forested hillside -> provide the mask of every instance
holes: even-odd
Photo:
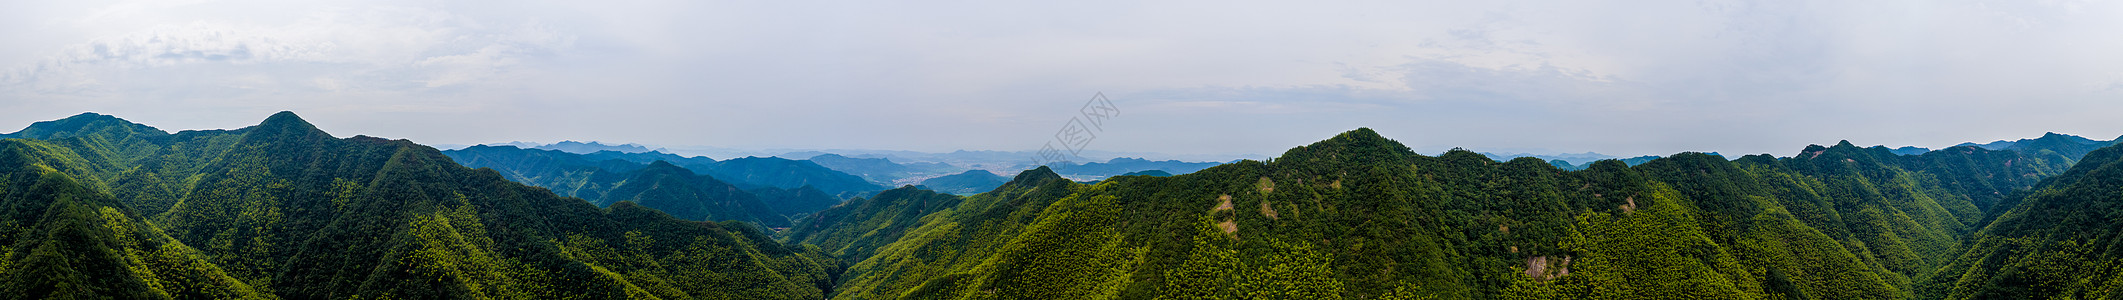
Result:
[[[1991,224],[1970,238],[1969,251],[1948,263],[1923,291],[1926,298],[1947,299],[2015,299],[2038,298],[2073,299],[2109,299],[2123,297],[2123,258],[2123,237],[2123,186],[2123,147],[2112,146],[2093,151],[2068,172],[2045,181],[2015,206],[2004,212]]]
[[[1963,240],[1988,221],[1987,207],[2009,207],[2013,195],[2070,166],[2019,153],[1960,146],[1911,157],[1845,143],[1808,147],[1793,157],[1750,156],[1732,160],[1710,154],[1684,153],[1631,166],[1611,159],[1571,172],[1531,157],[1500,163],[1473,152],[1455,151],[1434,157],[1416,154],[1366,128],[1296,149],[1268,162],[1244,161],[1173,177],[1123,176],[1088,185],[1071,182],[1043,169],[1026,172],[996,191],[965,198],[903,188],[805,217],[784,238],[823,247],[848,263],[835,299],[1036,299],[1059,298],[1279,299],[1572,298],[1873,299],[1912,298],[1964,249]]]
[[[837,263],[819,251],[781,245],[758,227],[738,222],[709,223],[686,221],[626,201],[603,210],[589,203],[505,180],[498,172],[461,167],[431,147],[371,137],[335,138],[285,111],[256,126],[236,130],[169,133],[105,116],[88,114],[35,125],[0,142],[1,199],[0,242],[5,293],[30,298],[208,299],[213,298],[362,299],[397,298],[667,298],[819,299],[830,292]]]
[[[722,161],[657,153],[571,152],[480,146],[447,153],[406,141],[361,136],[337,138],[285,111],[246,129],[172,132],[93,113],[38,124],[0,139],[0,294],[31,298],[214,299],[554,298],[647,299],[1954,299],[2107,298],[2123,296],[2122,232],[2123,149],[2055,135],[2015,142],[1998,150],[1964,145],[1906,156],[1886,147],[1809,146],[1789,157],[1681,153],[1632,163],[1607,160],[1566,168],[1531,157],[1500,162],[1466,150],[1423,156],[1366,128],[1350,131],[1264,161],[1240,161],[1185,174],[1121,175],[1090,183],[1074,182],[1046,167],[1023,172],[985,192],[963,196],[908,186],[846,201],[812,185],[734,184],[687,165],[754,174],[745,180],[854,177],[801,161],[753,158]],[[978,183],[997,184],[994,174],[973,174]]]
[[[659,152],[631,153],[604,151],[587,154],[576,154],[553,150],[523,149],[510,146],[476,146],[463,149],[442,152],[468,167],[495,169],[514,181],[551,189],[562,195],[582,198],[602,206],[623,201],[633,201],[645,206],[667,212],[682,219],[714,221],[734,220],[756,223],[771,227],[789,227],[789,217],[805,215],[839,203],[839,197],[807,184],[784,188],[771,185],[740,186],[694,170],[719,168],[724,163],[703,157],[683,157]],[[732,163],[732,165],[749,165],[747,170],[770,173],[745,177],[780,177],[782,173],[819,174],[819,178],[842,178],[828,181],[851,181],[866,185],[858,178],[811,165],[807,168],[781,168],[772,166],[789,163],[753,159],[754,163]],[[798,179],[796,183],[811,182]]]
[[[719,161],[701,156],[687,157],[659,152],[631,153],[608,151],[578,154],[552,150],[518,148],[513,146],[481,146],[442,152],[473,168],[493,168],[521,182],[564,190],[579,186],[590,188],[600,187],[584,180],[611,182],[608,178],[589,176],[601,172],[587,168],[603,168],[602,173],[622,173],[635,170],[657,161],[662,161],[746,190],[765,188],[798,189],[807,186],[834,195],[856,195],[886,189],[860,177],[833,170],[808,161],[777,158],[748,157]]]

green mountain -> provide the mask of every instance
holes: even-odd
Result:
[[[688,220],[752,222],[771,227],[788,227],[787,218],[754,195],[735,186],[672,164],[656,156],[635,155],[608,151],[596,152],[603,155],[583,155],[554,150],[523,149],[510,146],[475,146],[464,149],[442,152],[468,167],[494,169],[513,181],[547,188],[562,196],[578,197],[603,208],[626,200]],[[647,163],[637,163],[629,159],[647,160]]]
[[[2102,299],[2123,297],[2123,268],[2123,243],[2118,243],[2123,221],[2118,204],[2123,206],[2123,188],[2123,147],[2111,146],[2085,154],[2082,161],[2063,174],[2047,180],[1970,239],[1969,250],[1949,263],[1931,280],[1923,296],[1935,299]]]
[[[633,144],[606,145],[599,142],[593,141],[587,143],[572,141],[562,141],[562,142],[535,147],[537,149],[557,150],[572,153],[584,154],[597,152],[608,151],[631,153],[639,153],[655,151],[641,145]]]
[[[265,293],[229,275],[198,251],[170,237],[132,209],[102,191],[93,171],[81,164],[80,154],[65,147],[35,140],[9,139],[0,141],[0,293],[26,299],[67,298],[186,299],[273,299],[273,295]]]
[[[970,170],[963,173],[932,178],[923,181],[922,185],[930,189],[953,194],[972,194],[990,191],[1004,184],[1009,179],[984,170]]]
[[[796,189],[807,186],[835,195],[856,195],[885,189],[856,176],[837,171],[806,161],[777,158],[750,157],[719,161],[700,156],[688,157],[660,152],[631,153],[614,151],[601,151],[584,154],[570,153],[556,150],[526,149],[509,146],[481,146],[443,152],[447,155],[474,168],[493,168],[506,174],[513,180],[561,190],[588,188],[585,192],[594,192],[607,187],[587,184],[586,180],[611,178],[592,178],[597,172],[588,168],[602,168],[609,172],[626,172],[635,170],[657,161],[663,161],[747,190],[763,188]]]
[[[551,189],[564,196],[578,197],[602,205],[630,200],[687,219],[716,221],[733,220],[759,223],[771,227],[789,227],[788,218],[808,214],[840,203],[841,197],[808,185],[785,188],[773,186],[748,186],[721,181],[719,177],[695,172],[696,168],[719,168],[721,163],[704,157],[683,157],[659,152],[631,153],[604,151],[587,154],[576,154],[553,150],[522,149],[510,146],[476,146],[463,149],[442,152],[469,167],[495,169],[514,181]],[[769,161],[761,161],[763,166],[779,164]],[[753,169],[774,170],[774,166]]]
[[[906,164],[895,163],[886,158],[854,158],[835,154],[827,153],[810,157],[806,160],[831,169],[860,176],[874,182],[887,184],[912,177],[916,177],[928,174],[947,174],[965,169],[941,163],[928,163]]]
[[[1142,171],[1132,172],[1120,175],[1118,176],[1141,176],[1164,177],[1169,177],[1174,175],[1170,173],[1160,170],[1148,170]]]
[[[605,193],[633,175],[629,173],[645,168],[647,164],[615,159],[593,160],[582,155],[553,150],[525,149],[508,146],[497,147],[481,145],[441,152],[466,167],[494,169],[510,180],[549,189],[560,195],[588,199],[601,199]]]
[[[159,298],[665,298],[819,299],[830,292],[837,262],[812,248],[783,246],[757,227],[737,222],[707,223],[686,221],[625,201],[607,209],[506,180],[499,172],[462,167],[434,149],[404,141],[368,137],[336,138],[285,111],[253,127],[235,130],[169,133],[89,114],[45,124],[88,124],[21,131],[0,142],[1,188],[6,259],[0,266],[9,296],[150,299]]]
[[[1087,177],[1110,177],[1139,171],[1158,170],[1173,174],[1186,174],[1222,164],[1217,162],[1184,162],[1176,160],[1155,161],[1139,158],[1123,158],[1112,158],[1105,162],[1091,162],[1078,165],[1068,164],[1058,164],[1054,171],[1059,174]]]
[[[2034,139],[2023,139],[2012,143],[2006,149],[2025,153],[2031,157],[2044,160],[2052,164],[2069,165],[2075,164],[2080,158],[2095,150],[2109,146],[2114,145],[2116,141],[2099,141],[2077,136],[2054,133],[2053,132]]]
[[[880,249],[899,240],[910,230],[922,224],[921,218],[945,209],[955,207],[963,198],[909,186],[881,192],[873,197],[852,199],[842,204],[811,215],[799,221],[798,226],[783,232],[782,239],[787,242],[815,245],[837,258],[843,258],[843,263],[852,263],[868,257]]]
[[[839,201],[860,178],[806,161],[771,158],[712,159],[653,152],[567,152],[482,146],[447,152],[401,140],[329,135],[292,113],[282,112],[246,129],[169,132],[99,114],[81,114],[0,136],[0,294],[23,298],[218,299],[544,298],[715,299],[2070,299],[2123,297],[2123,216],[2123,146],[2056,134],[1990,148],[1969,145],[1922,152],[1841,143],[1809,146],[1789,157],[1684,153],[1577,164],[1528,157],[1501,161],[1460,149],[1428,157],[1368,129],[1352,130],[1265,161],[1238,161],[1180,175],[1144,174],[1077,183],[1044,166],[1007,178],[976,171]]]
[[[1531,157],[1499,163],[1474,152],[1454,151],[1435,157],[1421,155],[1364,128],[1288,152],[1271,162],[1243,161],[1172,177],[1124,176],[1092,184],[1073,183],[1045,169],[1029,171],[993,192],[963,198],[904,188],[857,200],[804,219],[784,235],[786,241],[818,245],[849,263],[834,299],[960,298],[997,299],[1090,298],[1261,299],[1579,298],[1906,299],[1962,251],[1963,238],[1990,218],[1983,209],[2062,170],[2060,166],[2033,163],[2017,152],[1962,147],[1912,157],[1849,145],[1813,146],[1791,159],[1759,155],[1729,161],[1714,154],[1683,153],[1635,165],[1608,159],[1571,172]]]
[[[680,219],[718,221],[732,220],[757,223],[771,227],[789,227],[789,221],[751,193],[709,177],[695,174],[689,170],[661,161],[656,161],[644,168],[631,173],[631,177],[607,191],[593,203],[604,207],[623,201],[631,201],[646,207],[662,211]]]
[[[803,186],[792,189],[784,189],[772,187],[765,187],[748,190],[773,210],[791,218],[801,218],[809,214],[830,208],[843,202],[843,199],[810,186]]]
[[[809,161],[784,159],[776,157],[747,157],[721,161],[712,166],[680,164],[690,169],[706,170],[702,173],[735,182],[748,183],[747,187],[771,187],[788,189],[810,186],[843,198],[886,189],[884,187],[859,177],[824,167]]]

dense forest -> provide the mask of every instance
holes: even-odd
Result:
[[[1025,172],[995,191],[964,197],[914,190],[895,190],[814,214],[783,235],[784,241],[816,245],[846,262],[834,299],[1037,299],[1060,298],[1182,299],[1628,299],[1651,298],[1774,299],[2043,298],[2061,293],[1941,293],[2012,284],[1969,280],[1947,269],[1996,270],[1990,266],[1960,267],[1985,236],[1975,234],[2050,176],[2066,172],[2087,149],[1994,150],[1961,146],[1917,155],[1899,155],[1884,147],[1810,146],[1791,158],[1757,155],[1728,159],[1714,154],[1684,153],[1630,164],[1616,159],[1589,164],[1575,172],[1529,157],[1501,163],[1466,150],[1425,157],[1368,129],[1360,129],[1290,151],[1271,161],[1243,161],[1174,177],[1122,176],[1087,185],[1063,179],[1044,168]],[[2114,219],[2082,218],[2110,227]]]
[[[624,201],[603,210],[585,201],[509,181],[493,170],[463,168],[432,148],[405,141],[369,137],[335,138],[285,111],[256,126],[233,130],[166,132],[107,116],[88,114],[36,124],[0,142],[0,251],[0,292],[21,298],[216,299],[220,298],[367,299],[487,298],[822,299],[831,289],[839,263],[812,247],[787,246],[772,239],[770,232],[744,222],[693,222]]]
[[[172,132],[92,113],[37,124],[0,138],[0,294],[29,298],[219,299],[579,298],[609,299],[1924,299],[2116,298],[2123,295],[2123,216],[2123,148],[2066,135],[1920,152],[1841,143],[1806,147],[1792,156],[1692,154],[1574,164],[1529,158],[1498,161],[1464,149],[1424,156],[1369,129],[1352,130],[1265,161],[1239,161],[1181,174],[1145,172],[1077,183],[1044,166],[1005,178],[983,172],[948,179],[950,193],[912,185],[868,194],[881,186],[805,161],[750,157],[722,161],[657,153],[585,153],[484,146],[446,152],[406,141],[360,136],[339,139],[284,111],[251,128]]]

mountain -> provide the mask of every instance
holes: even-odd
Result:
[[[927,181],[945,177],[959,176],[947,180],[963,180],[967,177],[962,171],[966,169],[940,163],[899,164],[885,158],[853,158],[835,154],[827,153],[813,156],[809,160],[832,169],[858,175],[875,182],[892,184],[917,183],[936,187]],[[1056,163],[1051,166],[1056,173],[1068,176],[1093,179],[1115,176],[1138,171],[1156,170],[1176,174],[1182,174],[1221,164],[1213,162],[1184,162],[1177,160],[1153,161],[1140,158],[1127,158],[1123,157],[1101,162],[1093,162],[1080,164],[1066,163]],[[1000,185],[1001,179],[991,184],[967,186],[938,187],[940,190],[955,193],[959,190],[970,187]],[[995,177],[992,172],[981,171]],[[967,193],[986,191],[979,189]]]
[[[786,231],[781,236],[782,240],[794,244],[815,245],[835,257],[843,258],[842,263],[852,263],[868,257],[879,249],[901,240],[910,229],[923,224],[919,219],[944,209],[956,207],[963,197],[907,186],[878,193],[872,197],[851,199],[844,203],[808,216],[800,220],[797,226]],[[937,248],[936,251],[956,251],[953,249]]]
[[[1985,207],[2005,207],[2008,198],[2063,170],[2018,152],[1958,147],[1911,157],[1845,143],[1808,147],[1794,157],[1748,156],[1732,161],[1716,154],[1686,153],[1629,163],[1604,159],[1572,172],[1533,157],[1500,162],[1466,150],[1425,157],[1368,129],[1360,129],[1291,150],[1270,161],[1240,161],[1173,177],[1124,176],[1089,185],[1069,181],[1048,170],[1028,171],[994,191],[961,198],[904,187],[807,216],[783,236],[787,242],[816,244],[848,263],[834,299],[931,298],[1095,298],[1254,299],[1583,298],[1880,299],[1908,298],[1941,276],[1935,271],[1963,253],[1963,240],[1993,217]]]
[[[1911,146],[1903,146],[1905,147],[1895,148],[1890,150],[1890,152],[1899,155],[1919,155],[1931,151],[1931,149]]]
[[[837,262],[822,253],[775,242],[762,229],[740,222],[707,223],[681,220],[627,201],[604,208],[506,180],[500,172],[464,168],[434,149],[404,141],[361,136],[336,139],[290,112],[281,112],[254,126],[236,130],[190,131],[160,135],[121,123],[106,122],[29,136],[58,138],[0,140],[0,178],[6,178],[0,199],[7,263],[0,265],[10,296],[83,298],[288,298],[292,299],[359,298],[648,298],[734,297],[764,299],[820,299],[831,290]]]
[[[844,199],[809,186],[803,186],[792,189],[786,189],[771,187],[764,187],[748,190],[775,211],[790,218],[801,218],[805,216],[834,206],[842,203]]]
[[[1222,164],[1214,162],[1184,162],[1176,160],[1154,161],[1138,158],[1115,158],[1105,162],[1094,162],[1077,165],[1057,164],[1054,170],[1057,174],[1085,177],[1095,177],[1100,178],[1114,176],[1133,172],[1151,170],[1159,170],[1174,174],[1185,174]]]
[[[1009,179],[984,170],[972,170],[957,174],[932,178],[923,181],[922,185],[930,189],[942,192],[956,194],[974,194],[992,190],[1002,185]]]
[[[1119,175],[1120,176],[1141,176],[1164,177],[1168,177],[1173,176],[1173,174],[1160,170],[1148,170],[1144,171],[1140,171]]]
[[[583,155],[554,150],[528,149],[511,146],[491,146],[481,145],[458,150],[442,151],[444,155],[467,167],[493,169],[509,180],[549,189],[560,195],[587,199],[599,199],[609,190],[632,176],[628,173],[645,168],[646,164],[614,159],[593,160]]]
[[[2013,150],[2036,149],[2065,150],[2059,153],[2065,154],[2073,159],[2095,149],[2115,143],[2116,140],[2106,141],[2100,141],[2078,136],[2049,132],[2038,138],[2009,141],[2002,140],[1981,144],[1966,142],[1955,146],[1973,146],[1991,150]]]
[[[35,140],[0,139],[0,184],[0,228],[0,275],[0,293],[27,299],[63,298],[198,299],[270,299],[275,298],[228,274],[199,252],[164,233],[139,213],[101,190],[100,184],[80,160],[79,154],[65,147]]]
[[[554,150],[525,149],[509,146],[476,146],[467,148],[442,152],[469,167],[495,169],[511,180],[550,189],[564,196],[579,197],[596,203],[607,204],[632,199],[634,190],[625,195],[607,195],[610,191],[644,176],[641,172],[655,171],[668,173],[680,169],[695,176],[682,176],[695,183],[686,185],[685,190],[697,186],[730,192],[703,192],[691,191],[663,193],[667,195],[681,194],[708,197],[699,201],[716,204],[711,210],[751,213],[745,214],[679,214],[683,218],[714,216],[731,217],[717,220],[758,220],[771,227],[787,227],[785,217],[806,214],[839,203],[840,194],[854,194],[883,189],[859,178],[804,162],[773,158],[749,158],[719,161],[703,157],[685,157],[659,152],[629,153],[606,151],[578,154]],[[752,193],[765,189],[791,191],[806,188],[815,190],[817,194],[779,194],[774,197],[762,197]],[[642,203],[656,209],[667,209],[656,205],[674,202]],[[655,170],[645,170],[655,164],[669,165]]]
[[[287,111],[248,128],[171,133],[106,115],[82,114],[0,136],[0,294],[23,298],[215,299],[479,298],[784,299],[2077,299],[2123,297],[2123,216],[2123,146],[2056,133],[2000,147],[1958,146],[1918,153],[1845,141],[1805,147],[1789,157],[1689,152],[1578,164],[1529,156],[1502,161],[1461,149],[1428,156],[1363,127],[1262,160],[1241,160],[1174,176],[1157,169],[1081,183],[1043,166],[1005,178],[982,170],[935,178],[935,184],[863,193],[844,202],[817,182],[868,182],[810,161],[755,157],[721,161],[656,152],[570,152],[481,145],[447,152],[405,141],[362,136],[337,138]],[[961,188],[965,195],[928,190],[962,181],[994,186]]]
[[[1587,162],[1583,164],[1574,165],[1568,161],[1558,159],[1546,160],[1546,163],[1563,170],[1572,171],[1583,170],[1588,168],[1599,161]],[[1636,157],[1615,159],[1603,159],[1598,161],[1611,160],[1615,160],[1623,163],[1629,166],[1634,166],[1639,165],[1662,158],[1661,156],[1648,155]],[[1718,154],[1714,152],[1709,154],[1714,155]]]
[[[630,201],[686,220],[737,221],[758,223],[770,227],[789,227],[789,221],[753,194],[708,176],[697,175],[689,170],[663,161],[656,161],[639,170],[631,173],[629,178],[619,183],[592,202],[600,206],[609,206],[622,201]]]
[[[577,154],[554,150],[524,149],[508,146],[481,146],[441,152],[468,167],[492,168],[512,181],[547,188],[562,196],[578,197],[603,208],[626,200],[688,220],[752,222],[772,227],[788,227],[787,218],[754,195],[735,186],[708,176],[700,175],[661,159],[665,158],[686,161],[682,158],[603,151],[590,154]]]
[[[829,153],[825,153],[812,156],[807,160],[829,168],[863,177],[873,182],[887,184],[897,184],[910,183],[915,180],[959,172],[967,169],[940,162],[919,162],[902,164],[894,162],[887,158],[855,158]]]
[[[1588,162],[1609,159],[1621,159],[1618,157],[1592,152],[1577,153],[1547,154],[1523,153],[1501,153],[1479,152],[1481,154],[1497,161],[1507,161],[1521,157],[1531,157],[1547,161],[1558,160]]]
[[[1923,297],[1935,299],[2068,299],[2114,298],[2123,286],[2123,269],[2116,268],[2123,259],[2123,245],[2116,237],[2123,232],[2123,218],[2117,215],[2123,200],[2123,162],[2123,147],[2108,146],[2086,154],[2080,162],[2061,175],[2045,180],[2018,203],[1972,237],[1966,253],[1957,257],[1933,278]]]
[[[886,188],[857,176],[830,169],[809,161],[784,159],[776,157],[747,157],[721,161],[712,166],[700,165],[681,165],[690,168],[704,169],[703,173],[735,182],[750,188],[765,187],[773,187],[787,189],[808,186],[842,197],[867,193],[885,189]]]
[[[2043,137],[2032,139],[2023,139],[2012,143],[2006,150],[2018,151],[2054,164],[2067,165],[2075,164],[2080,158],[2095,150],[2115,144],[2115,141],[2097,141],[2077,136],[2052,133],[2046,133]]]
[[[642,153],[655,151],[642,145],[634,144],[608,145],[593,141],[587,143],[572,141],[562,141],[562,142],[533,147],[537,149],[556,150],[572,153],[585,154],[603,151],[609,151],[627,153]]]

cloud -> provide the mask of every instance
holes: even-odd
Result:
[[[362,9],[320,10],[305,18],[284,24],[260,24],[216,20],[174,25],[165,24],[67,46],[29,66],[23,66],[0,73],[0,84],[29,98],[39,95],[107,95],[141,87],[141,83],[113,81],[113,77],[167,70],[215,78],[186,80],[192,83],[203,81],[262,90],[283,89],[278,80],[258,80],[263,77],[315,76],[306,80],[286,81],[327,91],[367,90],[405,92],[467,84],[508,73],[525,59],[568,49],[574,37],[534,24],[490,24],[442,11],[397,7],[375,7]]]
[[[675,146],[1031,150],[1089,94],[1103,92],[1129,112],[1099,142],[1100,150],[1273,153],[1356,127],[1371,127],[1419,145],[1551,149],[1624,155],[1699,151],[1784,153],[1806,144],[1840,141],[1933,146],[2054,131],[2106,136],[2122,133],[2100,113],[2123,108],[2114,98],[2123,88],[2123,34],[2123,4],[2075,1],[1489,1],[1260,2],[860,3],[652,1],[320,1],[32,2],[0,13],[1,38],[0,93],[10,108],[0,119],[21,124],[86,110],[169,120],[177,128],[217,128],[279,110],[299,110],[320,122],[339,119],[347,132],[463,144],[512,140],[597,139]]]

